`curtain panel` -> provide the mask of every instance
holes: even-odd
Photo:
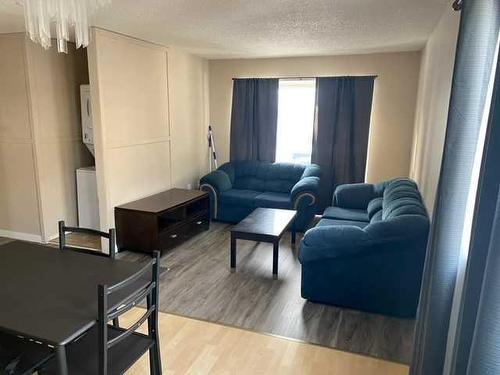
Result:
[[[275,162],[278,106],[279,79],[233,79],[233,92],[230,137],[230,161],[245,161],[249,160]]]
[[[317,164],[321,167],[322,175],[320,186],[318,208],[319,212],[331,204],[334,188],[340,184],[348,183],[363,182],[365,178],[366,162],[374,83],[376,76],[365,77],[323,77],[317,78],[316,116],[313,135],[312,162]]]
[[[500,334],[498,320],[494,321],[489,320],[483,316],[479,319],[478,312],[481,304],[480,299],[484,298],[482,302],[486,302],[485,296],[489,293],[493,293],[489,298],[497,298],[496,317],[500,316],[500,283],[499,276],[492,283],[485,281],[483,286],[484,277],[489,271],[485,271],[487,267],[488,257],[494,258],[496,254],[500,254],[498,237],[500,233],[500,210],[498,206],[500,198],[499,192],[500,176],[500,169],[497,164],[500,159],[500,56],[497,57],[496,80],[492,97],[492,109],[485,141],[481,172],[478,187],[474,224],[472,232],[464,287],[460,304],[460,323],[457,329],[457,338],[451,362],[451,373],[458,375],[465,375],[471,356],[471,346],[475,335],[475,347],[482,349],[477,351],[475,358],[482,358],[475,362],[474,368],[488,362],[484,357],[482,340],[489,340],[487,332],[488,328],[497,341]],[[476,332],[476,325],[489,321],[482,329],[487,328],[479,334]],[[490,358],[500,358],[499,347],[489,347],[497,353]],[[500,276],[499,264],[495,265],[493,259],[490,263],[490,267],[498,267],[495,275]],[[500,361],[496,361],[496,373],[500,373]],[[496,200],[497,206],[493,205]],[[496,231],[496,235],[491,233]]]
[[[410,375],[472,374],[498,374],[499,339],[498,314],[494,320],[490,313],[499,311],[498,275],[489,279],[496,288],[486,291],[483,281],[485,264],[489,263],[491,270],[498,270],[498,257],[493,256],[486,262],[488,250],[498,252],[498,244],[490,234],[494,227],[493,221],[497,192],[482,184],[487,172],[484,161],[489,148],[487,140],[479,180],[475,168],[475,161],[479,154],[482,140],[481,135],[485,110],[489,110],[488,93],[495,61],[500,21],[500,0],[464,0],[462,9],[446,134],[440,177],[424,272],[416,329],[413,358],[410,370]],[[492,302],[496,298],[495,304],[480,306],[487,323],[476,325],[480,321],[477,310],[480,305],[487,302]],[[490,359],[497,364],[475,361],[468,363],[472,359],[482,359],[495,353]],[[474,215],[471,223],[467,213],[474,209]],[[490,168],[498,168],[498,156]],[[498,123],[491,122],[489,128],[497,127]],[[482,331],[486,335],[482,338],[477,334]],[[478,297],[482,285],[482,296]]]
[[[462,305],[467,309],[462,312],[461,324],[458,330],[459,341],[451,372],[458,375],[463,374],[471,375],[478,374],[500,374],[500,219],[500,169],[497,164],[500,159],[500,53],[497,59],[496,80],[492,103],[492,108],[484,155],[476,223],[474,230],[474,240],[469,256],[469,261]],[[500,6],[497,13],[500,14]]]

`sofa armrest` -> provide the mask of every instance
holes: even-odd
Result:
[[[206,186],[208,185],[214,189],[219,194],[223,192],[232,188],[232,185],[228,175],[224,172],[220,170],[215,170],[200,179],[200,187]]]
[[[320,167],[316,164],[310,164],[308,165],[307,165],[301,177],[301,179],[308,177],[321,177],[321,172]]]
[[[345,184],[337,186],[334,193],[333,200],[333,205],[338,207],[356,209],[367,209],[368,204],[371,200],[377,196],[374,190],[374,185],[370,184],[362,183],[356,183],[352,184]]]
[[[218,215],[218,207],[221,193],[232,188],[232,185],[228,175],[223,171],[219,170],[215,170],[200,179],[200,189],[204,191],[208,192],[210,200],[210,207],[211,205],[210,214],[211,218],[217,219]]]
[[[299,205],[311,206],[315,204],[317,200],[318,191],[319,187],[319,177],[305,177],[298,181],[293,187],[291,191],[291,199],[294,209],[298,209]]]
[[[387,256],[391,258],[402,256],[407,257],[406,253],[413,253],[415,259],[420,260],[425,258],[430,223],[428,217],[421,215],[407,215],[371,224],[362,229],[356,226],[342,225],[318,226],[307,231],[304,236],[300,246],[299,260],[302,264],[313,261],[347,257],[353,257],[369,253],[374,251],[381,256]]]
[[[336,226],[323,226],[312,228],[306,232],[300,246],[299,259],[302,264],[313,261],[350,256],[369,250],[372,243],[370,236],[362,229],[356,226],[344,225]]]

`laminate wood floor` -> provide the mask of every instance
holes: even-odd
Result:
[[[6,243],[11,242],[12,240],[8,238],[0,237],[0,245],[2,245]]]
[[[279,375],[283,374],[318,375],[408,375],[408,368],[404,365],[344,352],[332,349],[303,343],[244,330],[173,315],[160,313],[159,318],[160,345],[163,373],[172,375],[183,374],[236,374],[241,375],[268,374]],[[149,374],[149,363],[147,353],[128,371],[126,375],[140,375]],[[144,311],[136,308],[120,319],[120,324],[127,326],[137,319]]]
[[[410,362],[414,320],[400,319],[308,302],[300,297],[300,265],[297,258],[298,248],[290,246],[290,234],[285,234],[280,246],[279,277],[276,281],[272,277],[272,245],[238,240],[238,259],[236,273],[231,273],[229,269],[229,251],[230,225],[212,222],[210,230],[163,254],[161,261],[160,300],[161,311],[276,335],[406,364]],[[73,245],[100,249],[100,241],[88,235],[71,234],[67,241]],[[118,254],[120,258],[135,261],[143,259],[144,255],[125,252]],[[57,247],[58,239],[54,239],[50,244]],[[11,241],[0,237],[0,243]]]
[[[210,230],[201,234],[179,246],[162,254],[161,265],[163,269],[160,282],[160,307],[161,311],[290,338],[351,352],[407,364],[410,360],[414,321],[383,316],[309,302],[300,297],[300,264],[297,257],[298,247],[290,246],[290,235],[286,233],[280,245],[279,276],[277,280],[272,279],[272,245],[238,240],[237,268],[235,273],[231,273],[229,267],[229,255],[230,225],[212,222]],[[143,255],[125,252],[118,256],[133,261],[141,259]]]
[[[88,249],[99,250],[101,249],[101,238],[99,237],[86,234],[78,233],[69,233],[66,237],[66,243],[68,246],[72,246],[84,248]],[[52,239],[49,243],[49,245],[54,246],[59,246],[59,237]]]

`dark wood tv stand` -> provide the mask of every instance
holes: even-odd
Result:
[[[115,207],[115,222],[117,238],[117,243],[119,250],[129,250],[150,253],[154,250],[166,250],[180,243],[209,228],[209,197],[207,193],[199,190],[172,189],[132,202]]]

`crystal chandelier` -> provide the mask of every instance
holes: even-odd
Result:
[[[70,38],[70,29],[73,28],[76,48],[87,47],[89,43],[89,17],[99,8],[111,2],[111,0],[18,0],[16,1],[24,6],[24,12],[26,31],[32,41],[40,44],[43,48],[47,49],[51,47],[51,28],[54,24],[56,35],[58,52],[62,52],[67,53],[67,43]]]

